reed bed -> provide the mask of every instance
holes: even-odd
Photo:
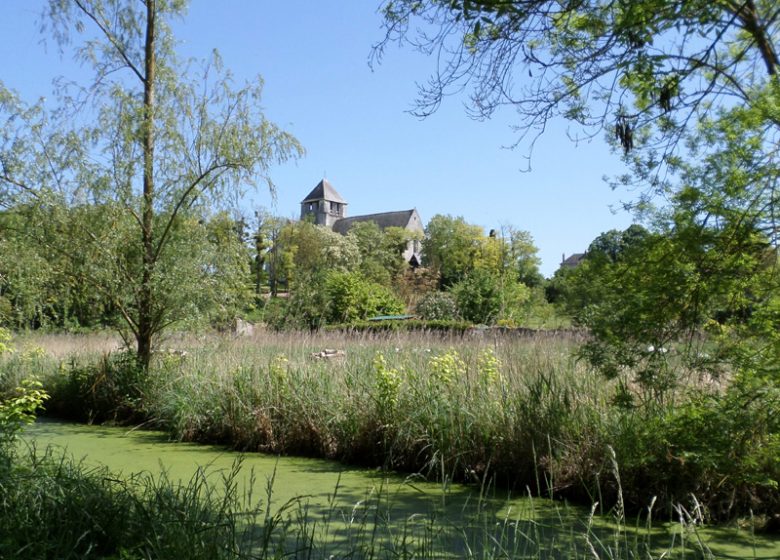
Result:
[[[80,353],[63,359],[58,351],[50,352],[45,338],[16,340],[19,350],[0,364],[5,385],[33,374],[40,378],[53,397],[47,405],[49,414],[85,421],[135,422],[162,429],[178,440],[224,444],[238,450],[332,458],[348,463],[420,474],[432,480],[493,484],[517,493],[568,498],[606,511],[620,502],[630,511],[640,511],[655,499],[657,513],[673,518],[676,506],[693,507],[694,501],[713,520],[754,513],[770,519],[780,504],[780,493],[772,481],[780,479],[780,429],[776,415],[780,397],[767,389],[750,401],[718,398],[725,390],[690,375],[662,407],[628,408],[615,405],[616,382],[603,379],[574,357],[579,340],[575,334],[510,336],[489,331],[478,335],[458,336],[416,332],[386,333],[382,335],[335,333],[257,333],[249,338],[215,334],[171,336],[162,346],[148,375],[141,375],[129,354]],[[622,491],[612,475],[612,449],[622,472]]]

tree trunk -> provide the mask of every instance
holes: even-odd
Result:
[[[265,255],[264,253],[265,245],[261,231],[258,225],[258,230],[255,235],[255,297],[258,302],[261,297],[262,289],[263,271],[265,263]]]
[[[144,55],[145,61],[142,135],[143,163],[142,232],[143,258],[143,267],[138,306],[138,326],[137,349],[139,366],[146,371],[149,367],[152,349],[152,339],[155,330],[154,319],[153,291],[152,285],[156,259],[154,248],[153,224],[154,220],[154,151],[155,145],[154,128],[156,55],[155,50],[155,32],[156,0],[146,0],[147,13]]]
[[[737,15],[740,17],[744,28],[754,39],[764,62],[769,76],[776,76],[778,64],[778,57],[764,22],[759,21],[758,13],[755,4],[754,0],[748,0],[745,4],[741,5]]]

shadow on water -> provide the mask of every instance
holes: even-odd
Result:
[[[666,551],[665,558],[780,558],[780,538],[758,537],[734,527],[704,528],[691,524],[654,523],[649,528],[643,518],[616,524],[613,516],[590,516],[588,511],[555,501],[537,498],[510,496],[487,487],[429,483],[419,476],[406,477],[378,470],[349,468],[334,461],[237,453],[218,446],[171,442],[165,434],[141,429],[78,425],[43,419],[27,429],[25,439],[39,447],[50,445],[66,448],[70,454],[88,464],[100,464],[126,476],[147,471],[155,476],[164,470],[170,480],[187,482],[201,466],[215,485],[223,484],[240,457],[242,467],[235,481],[246,510],[256,508],[254,517],[248,514],[242,528],[254,542],[291,551],[315,549],[315,556],[429,556],[445,551],[454,557],[472,554],[482,557],[531,558],[606,558],[659,557]],[[712,556],[702,555],[702,548],[711,550]]]

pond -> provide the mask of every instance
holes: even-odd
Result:
[[[171,442],[164,433],[137,429],[80,425],[42,419],[25,431],[25,441],[39,448],[50,445],[60,447],[89,465],[104,465],[122,477],[143,472],[155,474],[165,471],[170,479],[186,482],[202,467],[217,486],[240,459],[239,490],[253,505],[259,501],[267,512],[308,524],[316,538],[327,542],[327,549],[337,554],[354,549],[356,541],[370,538],[386,550],[397,549],[403,542],[424,540],[436,549],[458,557],[468,550],[520,558],[554,558],[595,557],[628,558],[638,554],[645,558],[780,558],[780,537],[754,536],[750,531],[736,527],[701,528],[691,524],[660,523],[654,520],[650,528],[644,519],[632,519],[617,525],[614,515],[590,516],[588,511],[556,501],[526,497],[511,497],[478,486],[435,484],[413,476],[390,475],[377,470],[352,468],[332,461],[239,453],[215,446]]]

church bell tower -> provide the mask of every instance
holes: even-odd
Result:
[[[301,203],[301,220],[312,219],[310,216],[313,216],[313,222],[318,225],[323,225],[331,228],[336,221],[346,216],[346,203],[340,195],[326,179],[322,179],[304,199]]]

